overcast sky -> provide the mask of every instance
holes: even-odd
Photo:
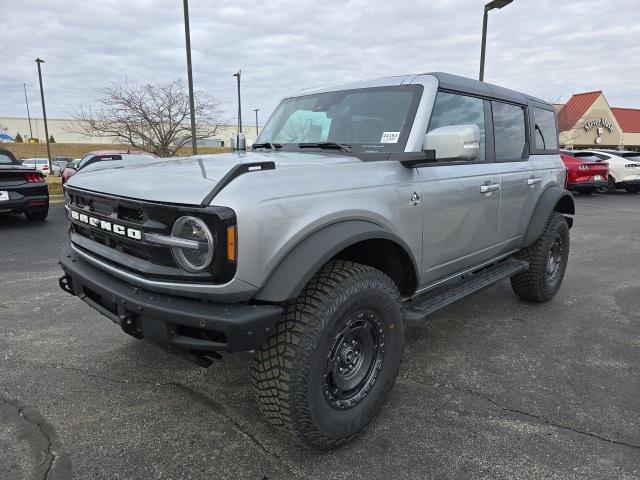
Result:
[[[304,87],[397,74],[443,71],[477,78],[484,1],[472,0],[290,0],[190,0],[194,79],[195,87],[225,102],[226,116],[234,120],[237,107],[234,72],[242,68],[243,121],[253,123],[253,108],[259,108],[262,122],[283,96]],[[26,116],[22,83],[27,84],[32,115],[41,116],[35,58],[44,57],[45,93],[49,117],[66,117],[77,104],[90,105],[95,96],[95,89],[126,77],[133,83],[186,79],[182,0],[58,0],[53,2],[22,0],[3,7],[0,40],[4,56],[0,70],[0,116]],[[516,0],[510,6],[490,14],[486,72],[485,80],[553,101],[565,100],[573,93],[602,88],[612,106],[640,107],[640,0],[579,1],[575,0]]]

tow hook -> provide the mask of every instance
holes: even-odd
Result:
[[[65,275],[59,278],[59,285],[62,290],[70,294],[75,296],[75,294],[73,288],[72,278],[67,275]]]

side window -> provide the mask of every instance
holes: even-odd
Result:
[[[540,150],[558,150],[558,136],[555,115],[552,111],[539,108],[534,108],[535,149]]]
[[[516,161],[522,159],[526,143],[525,110],[519,106],[498,102],[492,102],[496,161]]]
[[[477,161],[484,161],[486,153],[485,126],[484,100],[473,97],[445,92],[438,92],[435,102],[428,131],[447,126],[464,125],[476,124],[480,130],[480,147]]]

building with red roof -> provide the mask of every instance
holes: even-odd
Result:
[[[566,104],[555,106],[558,110],[557,118],[561,144],[568,148],[601,148],[635,150],[640,151],[640,109],[624,108],[616,108],[609,105],[602,91],[593,91],[573,95]]]

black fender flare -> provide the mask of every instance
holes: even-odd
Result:
[[[253,298],[260,301],[279,302],[290,300],[298,296],[312,277],[321,267],[342,250],[361,241],[375,239],[384,239],[394,242],[403,248],[413,263],[414,272],[418,272],[417,263],[406,243],[398,237],[376,223],[364,220],[344,220],[323,227],[310,234],[289,251],[284,258],[275,268],[268,277],[263,287]]]
[[[575,215],[575,204],[572,194],[568,191],[558,186],[551,186],[542,193],[535,207],[522,243],[523,248],[532,245],[539,237],[542,234],[547,221],[553,211],[557,211],[566,215]],[[573,223],[573,218],[566,217],[570,228]]]

